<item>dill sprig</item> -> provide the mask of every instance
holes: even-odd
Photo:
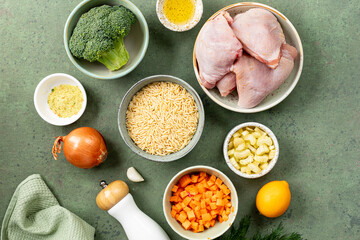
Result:
[[[284,228],[282,223],[279,224],[278,227],[268,234],[263,236],[259,232],[255,234],[252,238],[247,238],[246,235],[250,226],[251,221],[250,220],[250,216],[244,216],[246,217],[242,218],[237,228],[234,227],[234,224],[231,228],[230,234],[228,234],[219,238],[216,239],[221,240],[302,240],[302,238],[300,234],[295,232],[290,234],[287,234],[283,235],[282,232]]]

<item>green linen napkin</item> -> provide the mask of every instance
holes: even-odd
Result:
[[[1,240],[76,240],[90,240],[94,239],[95,229],[83,220],[68,210],[60,206],[57,200],[42,179],[40,175],[34,174],[25,179],[16,189],[5,215],[2,225],[1,236]]]

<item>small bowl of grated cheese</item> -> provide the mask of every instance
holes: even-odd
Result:
[[[37,111],[41,118],[52,125],[61,126],[69,125],[79,119],[84,112],[87,104],[87,99],[85,90],[79,81],[70,75],[62,73],[56,73],[48,76],[41,80],[37,86],[34,95],[34,104]]]
[[[203,106],[200,97],[190,85],[181,79],[167,75],[155,75],[141,80],[131,87],[125,95],[120,105],[118,116],[118,124],[120,133],[123,139],[130,149],[140,156],[150,160],[162,162],[167,162],[176,160],[184,156],[192,150],[200,138],[204,125],[205,116]]]

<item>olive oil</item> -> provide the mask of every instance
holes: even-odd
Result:
[[[163,9],[165,17],[172,23],[178,25],[183,25],[187,23],[194,17],[195,11],[195,1],[197,0],[165,0],[164,2]]]

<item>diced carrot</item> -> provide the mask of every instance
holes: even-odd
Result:
[[[211,225],[212,228],[214,226],[216,221],[215,220],[214,218],[213,221],[212,219],[210,223]]]
[[[216,179],[216,176],[212,175],[209,179],[209,181],[211,181],[215,183]]]
[[[203,225],[204,223],[204,221],[203,220],[199,220],[199,225]]]
[[[231,193],[230,189],[229,189],[225,186],[227,188],[223,188],[222,191],[223,191],[225,195],[229,195]]]
[[[231,212],[234,212],[234,207],[231,207]]]
[[[191,224],[189,220],[185,220],[182,225],[182,226],[187,230],[190,228]]]
[[[222,215],[223,220],[226,221],[228,220],[228,214],[227,216],[224,212]]]
[[[201,200],[201,206],[200,204],[201,209],[205,209],[206,208],[206,204],[205,200]]]
[[[195,219],[195,215],[193,210],[191,210],[187,212],[187,216],[190,221],[193,221],[191,220]]]
[[[206,188],[202,186],[198,186],[198,191],[199,193],[203,193],[206,192]]]
[[[175,206],[177,210],[177,212],[180,212],[183,208],[181,204],[179,203],[175,205]]]
[[[184,223],[187,218],[187,214],[183,211],[181,211],[179,215],[178,220],[182,223]]]
[[[198,230],[198,228],[199,224],[197,222],[193,221],[194,222],[191,222],[192,229],[196,231]]]
[[[208,221],[212,220],[212,218],[210,214],[208,213],[204,213],[206,214],[202,214],[202,220],[204,221]]]
[[[207,198],[211,198],[213,196],[213,192],[212,191],[209,191],[205,192],[205,197]]]
[[[188,192],[187,191],[183,191],[180,193],[180,197],[183,199],[188,196]]]
[[[230,208],[226,208],[225,212],[228,216],[231,212]]]
[[[183,202],[185,205],[186,206],[190,203],[191,199],[190,197],[185,197],[187,198],[183,199]]]
[[[222,183],[223,183],[221,179],[217,178],[215,182],[215,184],[219,187],[220,187]]]
[[[203,225],[207,228],[210,228],[211,223],[210,222],[210,221],[207,222]]]
[[[184,188],[178,188],[178,190],[172,195],[176,196],[180,196],[180,194],[183,190],[184,192]]]
[[[201,184],[201,185],[206,188],[210,188],[209,187],[207,183],[206,179],[205,179],[199,183]]]
[[[202,196],[202,194],[197,194],[196,197],[195,195],[193,199],[196,201],[200,201],[200,200]]]
[[[201,209],[200,212],[201,214],[205,214],[208,213],[206,209]]]
[[[188,186],[184,189],[191,195],[197,195],[198,193],[198,187],[191,185]]]
[[[212,202],[211,204],[210,202],[210,206],[212,210],[218,209],[217,208],[217,207],[216,203]]]
[[[199,177],[198,182],[200,182],[204,179],[207,178],[207,174],[204,172],[200,172],[200,176]]]
[[[194,187],[189,193],[194,196],[198,194],[199,192],[198,188],[196,187]]]
[[[219,211],[217,210],[212,210],[210,213],[211,215],[216,217],[219,213]]]
[[[215,185],[212,185],[212,186],[208,188],[212,191],[215,191],[219,188]]]
[[[179,180],[180,186],[184,188],[185,187],[189,184],[191,183],[191,177],[190,179],[189,175],[186,175],[184,176]]]
[[[174,218],[175,217],[177,212],[175,210],[171,210],[171,216]]]
[[[208,181],[207,184],[210,188],[212,185],[214,185],[214,182],[212,181]]]
[[[197,206],[194,200],[192,200],[189,204],[188,206],[190,206],[190,208],[194,209],[194,211]]]
[[[170,197],[170,202],[179,202],[180,200],[178,196],[174,196]]]
[[[195,215],[197,219],[200,219],[201,218],[201,214],[200,211],[195,211]]]
[[[198,232],[200,232],[204,231],[204,226],[203,225],[199,225],[198,230]]]
[[[223,198],[223,192],[221,191],[217,191],[215,195],[216,195],[216,197],[220,199]]]
[[[197,183],[199,178],[199,175],[191,175],[191,179],[192,183]]]
[[[191,208],[187,207],[186,206],[183,210],[187,213],[189,211],[191,211]]]
[[[175,184],[172,189],[172,192],[177,192],[178,188],[177,184],[176,186]]]
[[[232,206],[231,202],[227,202],[229,203],[226,203],[226,207],[230,207],[229,208]]]
[[[218,198],[217,197],[216,195],[215,195],[211,197],[211,201],[214,202],[216,202]]]
[[[218,220],[221,224],[223,222],[223,218],[219,215],[218,218]]]

